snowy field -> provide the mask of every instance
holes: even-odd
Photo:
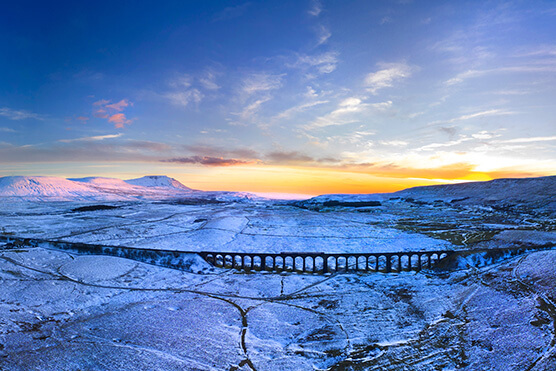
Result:
[[[79,212],[74,210],[83,204],[66,202],[48,202],[10,203],[2,213],[3,221],[0,225],[0,230],[18,236],[101,244],[189,251],[218,251],[278,253],[289,251],[339,252],[356,252],[451,249],[452,245],[446,241],[391,227],[397,217],[390,214],[376,213],[319,213],[290,206],[272,206],[271,202],[250,202],[191,205],[183,205],[170,202],[143,202],[113,203],[118,207],[113,209]]]
[[[453,272],[428,271],[394,274],[343,274],[331,275],[247,273],[214,269],[202,274],[179,271],[113,257],[76,255],[61,251],[24,247],[0,250],[0,369],[15,370],[429,370],[434,369],[553,370],[556,366],[554,322],[556,318],[556,251],[534,252],[481,268],[469,266]],[[294,251],[348,252],[456,249],[518,245],[541,246],[556,242],[552,218],[545,216],[471,208],[420,205],[396,200],[374,208],[322,207],[318,210],[262,200],[244,200],[240,202],[179,203],[170,201],[110,202],[111,209],[81,211],[77,208],[92,204],[80,202],[3,202],[0,214],[0,232],[5,235],[163,249],[271,252]]]

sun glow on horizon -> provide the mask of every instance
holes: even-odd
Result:
[[[224,3],[176,1],[160,6],[149,5],[112,7],[109,2],[71,2],[62,7],[45,2],[34,2],[32,14],[21,2],[7,2],[0,16],[0,27],[5,54],[14,58],[0,58],[0,175],[104,176],[130,179],[148,174],[167,174],[197,189],[304,194],[392,192],[414,186],[511,177],[530,177],[556,174],[556,42],[556,14],[550,3],[535,0],[524,2],[479,2],[353,1],[348,5],[340,1],[285,1],[271,6],[266,2],[250,2],[232,9]]]
[[[25,167],[18,170],[13,169],[8,173],[0,173],[0,175],[31,175],[60,176],[66,178],[72,178],[93,176],[115,178],[126,180],[147,175],[165,175],[176,179],[188,187],[205,191],[227,191],[248,192],[258,194],[283,194],[278,198],[300,198],[325,194],[344,193],[350,194],[389,193],[417,186],[448,184],[476,181],[486,181],[498,178],[518,177],[517,178],[554,175],[550,173],[472,172],[466,171],[460,178],[439,178],[429,177],[431,169],[424,169],[421,177],[417,168],[411,171],[412,176],[404,176],[404,171],[388,175],[383,173],[367,173],[358,168],[340,169],[292,166],[248,165],[208,168],[193,165],[187,167],[171,165],[160,168],[158,164],[125,162],[106,165],[70,163],[44,164],[31,171]]]

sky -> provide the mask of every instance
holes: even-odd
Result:
[[[0,175],[43,175],[67,177],[104,176],[126,179],[147,175],[168,175],[195,189],[309,194],[390,192],[412,186],[509,177],[556,175],[556,1],[478,1],[358,0],[202,1],[23,1],[3,3],[0,19]]]

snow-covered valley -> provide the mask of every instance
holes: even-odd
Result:
[[[199,265],[198,270],[180,271],[115,257],[83,255],[42,247],[0,245],[0,368],[10,370],[155,370],[317,370],[428,370],[435,369],[552,370],[556,364],[556,250],[535,250],[556,245],[554,176],[538,180],[534,191],[503,197],[502,191],[468,190],[465,201],[459,191],[408,190],[389,195],[331,195],[300,202],[266,200],[244,194],[194,192],[174,184],[178,191],[162,191],[160,181],[117,187],[117,199],[104,196],[114,181],[77,182],[97,186],[97,195],[83,198],[90,188],[68,195],[62,186],[63,197],[45,202],[40,194],[8,194],[5,177],[0,190],[0,235],[156,249],[195,251],[282,252],[287,251],[328,252],[380,252],[485,249],[524,245],[530,252],[484,266],[463,257],[458,269],[395,273],[300,274],[248,273]]]

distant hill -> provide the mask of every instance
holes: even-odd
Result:
[[[547,177],[527,178],[519,178],[497,179],[489,181],[441,185],[423,186],[411,188],[394,193],[393,195],[404,197],[416,197],[424,201],[432,201],[439,199],[450,201],[467,197],[474,200],[491,201],[511,200],[515,201],[522,200],[545,200],[556,196],[556,176],[545,176]]]
[[[298,202],[298,205],[312,208],[317,207],[348,206],[355,207],[359,202],[360,206],[382,205],[394,202],[408,202],[418,205],[446,204],[463,206],[472,205],[496,209],[506,209],[511,208],[533,210],[541,212],[556,213],[556,176],[545,176],[547,177],[525,178],[497,179],[489,181],[415,187],[392,193],[378,194],[332,194],[318,196],[305,201]]]
[[[253,199],[253,195],[245,193],[227,192],[206,192],[194,190],[167,176],[146,176],[138,179],[122,180],[113,178],[95,177],[76,178],[68,179],[55,177],[37,176],[9,176],[0,178],[0,197],[36,201],[110,201],[174,199],[196,199],[200,202],[204,199],[226,201]]]
[[[90,186],[62,178],[37,176],[9,176],[0,178],[0,196],[7,197],[45,198],[71,199],[78,198],[89,198],[98,195],[98,191]]]
[[[184,185],[175,179],[165,176],[145,176],[143,177],[134,179],[126,180],[125,183],[132,185],[140,186],[145,187],[157,187],[175,189],[180,190],[191,191],[192,189]]]

